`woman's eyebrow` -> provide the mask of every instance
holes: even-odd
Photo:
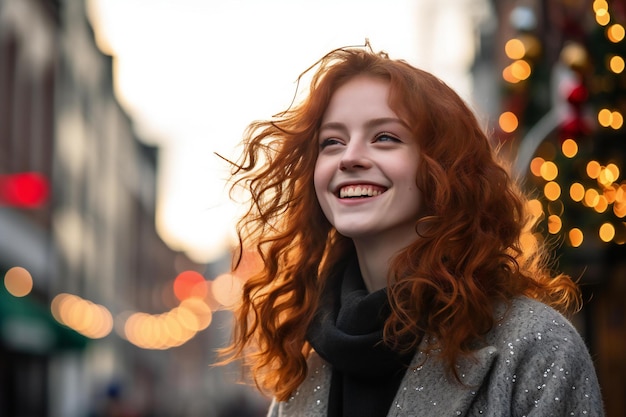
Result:
[[[333,130],[339,130],[346,131],[347,127],[343,123],[339,122],[328,122],[323,124],[322,124],[319,129],[320,131],[328,129]]]
[[[409,127],[401,119],[394,117],[382,117],[369,120],[365,123],[366,128],[370,128],[375,127],[386,124],[399,124],[405,128]],[[329,129],[342,130],[346,132],[347,128],[344,123],[338,122],[334,122],[330,121],[321,125],[319,130]]]
[[[380,125],[389,124],[397,124],[401,125],[406,128],[408,128],[408,126],[401,119],[394,117],[380,117],[382,118],[377,118],[369,120],[366,124],[367,127],[376,127]]]

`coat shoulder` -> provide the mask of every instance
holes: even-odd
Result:
[[[332,367],[326,362],[316,353],[313,351],[307,361],[307,376],[300,386],[291,395],[287,401],[283,402],[274,401],[271,406],[268,416],[275,417],[288,417],[292,416],[305,417],[325,417],[327,412],[327,401],[332,373]]]

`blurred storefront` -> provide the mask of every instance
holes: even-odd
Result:
[[[65,417],[107,416],[123,410],[128,416],[216,415],[237,397],[243,406],[239,391],[226,382],[223,371],[212,371],[209,365],[215,362],[215,347],[223,344],[227,331],[216,327],[228,319],[227,313],[213,315],[205,300],[195,299],[185,307],[173,292],[174,279],[184,274],[196,276],[204,285],[229,265],[198,265],[182,254],[167,247],[155,230],[156,180],[159,150],[140,141],[128,116],[113,95],[112,58],[98,51],[82,0],[0,0],[0,275],[4,278],[0,290],[0,416]],[[216,325],[206,328],[212,319]]]
[[[112,92],[112,58],[98,51],[82,0],[0,0],[0,276],[6,280],[0,284],[0,416],[72,417],[105,416],[113,410],[136,416],[216,416],[248,412],[262,415],[265,401],[233,387],[229,368],[217,370],[209,366],[217,359],[214,351],[228,336],[228,314],[216,307],[229,301],[217,296],[218,287],[223,285],[229,260],[201,266],[166,246],[157,234],[154,223],[159,149],[143,143]],[[492,17],[480,19],[479,51],[472,67],[477,111],[494,122],[491,127],[515,171],[535,195],[540,237],[554,243],[559,269],[581,279],[586,307],[574,318],[595,359],[609,417],[621,416],[626,406],[626,184],[626,148],[624,123],[626,79],[624,72],[626,8],[624,0],[492,0]],[[9,284],[6,277],[16,266],[28,272]]]
[[[4,415],[13,416],[23,415],[28,416],[47,415],[48,399],[47,391],[48,369],[52,355],[81,352],[85,349],[88,339],[56,322],[42,303],[26,298],[13,297],[3,286],[0,291],[0,408]],[[7,271],[0,269],[3,277]]]
[[[482,97],[481,105],[490,112],[494,122],[492,128],[503,151],[513,162],[513,170],[535,198],[532,202],[534,213],[539,219],[537,237],[553,244],[557,269],[579,279],[584,294],[584,309],[573,318],[593,354],[603,392],[608,416],[621,416],[626,405],[626,231],[626,148],[624,118],[626,111],[626,75],[624,71],[626,4],[623,0],[540,0],[491,1],[497,24],[485,29],[482,35],[483,47],[475,66],[476,87],[493,93]],[[493,80],[499,80],[498,89],[493,91]]]

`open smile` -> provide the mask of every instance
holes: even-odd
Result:
[[[366,184],[361,184],[357,185],[348,185],[340,188],[337,194],[339,198],[363,198],[374,197],[384,193],[387,189],[383,187],[374,185]]]

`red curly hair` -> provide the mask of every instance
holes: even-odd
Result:
[[[352,241],[338,233],[324,216],[316,198],[313,177],[318,150],[318,127],[334,91],[354,77],[364,75],[388,81],[390,88],[389,105],[412,130],[420,149],[416,183],[421,191],[424,216],[418,221],[421,237],[392,259],[388,280],[388,296],[392,311],[383,329],[385,342],[402,352],[415,349],[425,334],[436,337],[442,358],[452,373],[459,356],[471,354],[471,346],[494,325],[493,303],[522,295],[538,299],[562,311],[578,306],[580,298],[577,287],[568,276],[553,275],[546,265],[544,252],[538,243],[523,246],[522,237],[531,235],[525,199],[501,164],[497,162],[494,151],[471,110],[453,90],[437,78],[402,61],[361,48],[342,48],[329,53],[317,63],[306,99],[270,120],[253,122],[245,133],[243,157],[233,171],[233,192],[242,188],[250,193],[250,206],[238,225],[240,252],[255,248],[262,260],[263,269],[245,282],[241,304],[237,310],[233,343],[227,350],[230,360],[243,359],[259,388],[281,400],[286,400],[307,375],[306,360],[311,350],[305,335],[317,307],[322,287],[335,265],[354,253]]]

